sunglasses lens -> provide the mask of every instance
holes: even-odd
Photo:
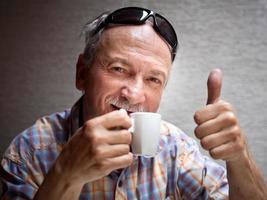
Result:
[[[133,8],[131,9],[122,9],[117,11],[112,14],[112,21],[116,23],[140,23],[146,18],[149,13],[147,11],[139,9]]]
[[[169,22],[164,18],[158,15],[156,15],[156,17],[157,25],[161,35],[164,37],[171,46],[171,47],[175,49],[177,45],[177,39],[176,34],[173,28]]]

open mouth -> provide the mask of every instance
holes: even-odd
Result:
[[[119,107],[118,107],[112,104],[111,103],[112,110],[119,110],[123,108]],[[129,115],[134,112],[130,111],[129,111],[125,109],[128,115],[131,116]]]

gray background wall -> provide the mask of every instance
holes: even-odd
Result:
[[[80,95],[75,89],[74,82],[76,58],[83,47],[83,39],[79,38],[81,27],[91,18],[108,9],[112,10],[118,7],[129,5],[134,6],[145,6],[162,13],[170,19],[177,31],[180,43],[180,49],[172,71],[172,75],[163,98],[160,111],[164,118],[176,124],[189,134],[193,136],[195,125],[192,117],[196,109],[203,107],[206,100],[206,80],[209,72],[212,68],[219,67],[224,71],[224,79],[222,97],[234,105],[241,124],[247,137],[250,149],[265,177],[267,177],[267,160],[266,156],[267,148],[267,20],[267,0],[203,0],[199,1],[187,0],[170,0],[166,1],[154,0],[134,1],[92,0],[57,0],[53,1],[31,0],[26,1],[12,0],[1,0],[0,5],[0,126],[0,153],[2,154],[14,136],[32,124],[39,117],[70,107]]]

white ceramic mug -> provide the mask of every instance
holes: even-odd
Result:
[[[132,153],[136,155],[148,156],[151,157],[155,156],[158,150],[159,141],[160,137],[160,128],[161,116],[159,113],[145,112],[137,112],[130,114],[132,121],[132,127],[129,129],[132,133],[132,141],[131,145]]]

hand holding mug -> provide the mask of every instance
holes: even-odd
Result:
[[[133,154],[130,152],[131,134],[128,129],[131,125],[131,121],[125,110],[121,110],[119,111],[114,111],[98,117],[89,120],[84,123],[83,127],[78,130],[63,149],[57,160],[56,165],[65,179],[72,183],[83,184],[96,180],[109,174],[111,171],[129,166],[133,160]],[[122,129],[118,129],[115,127],[122,127]]]

